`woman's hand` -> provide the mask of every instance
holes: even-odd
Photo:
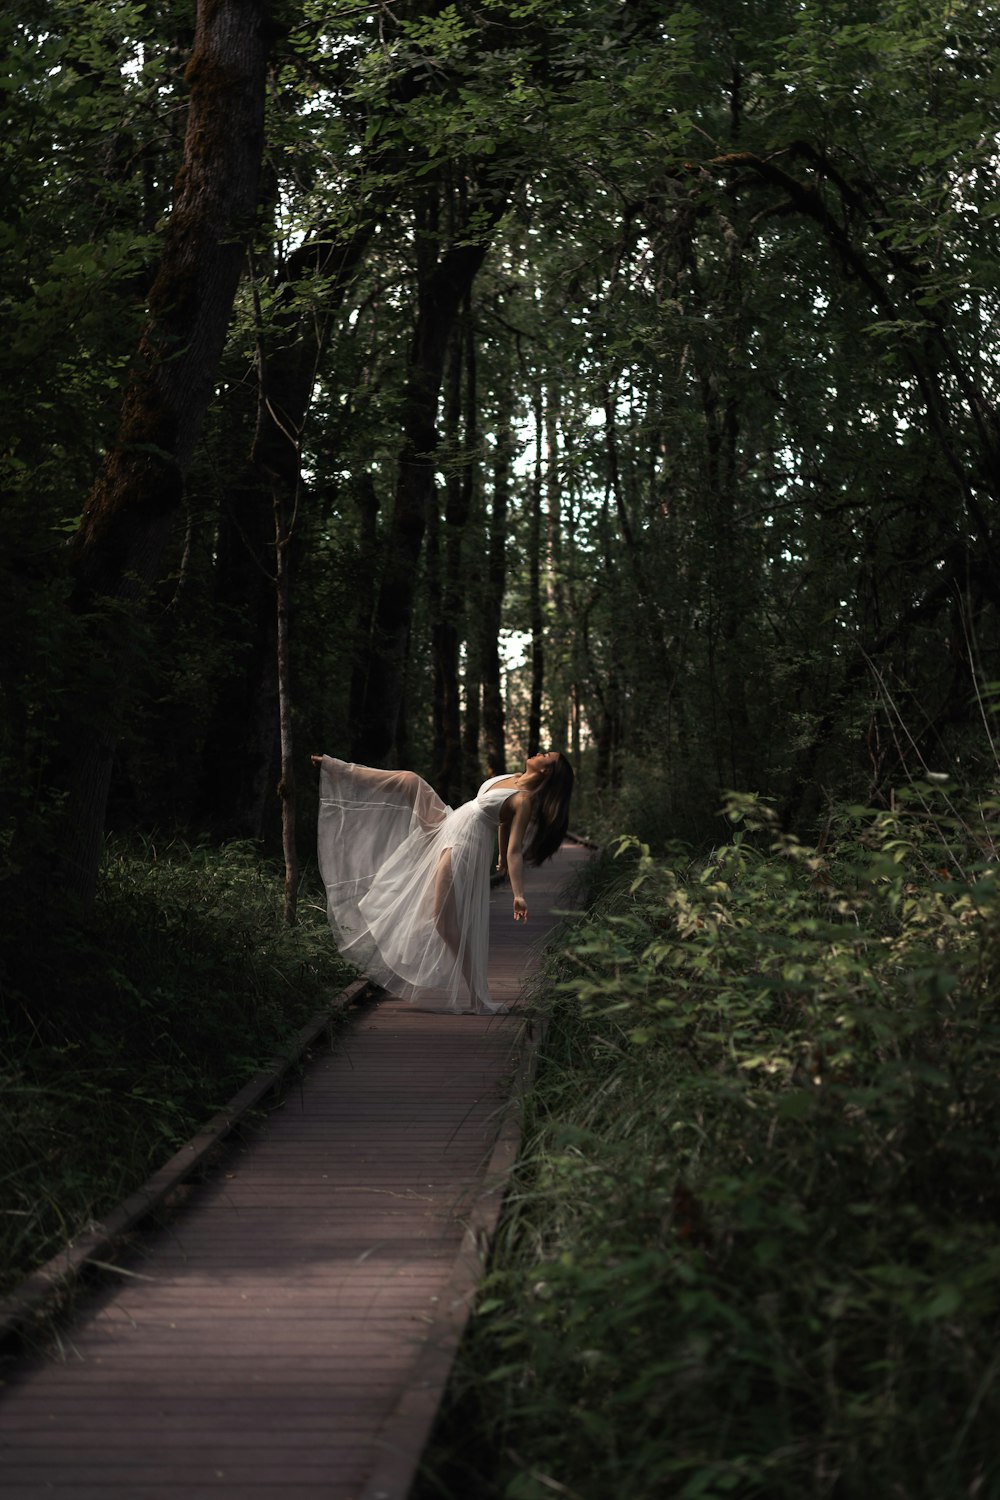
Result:
[[[507,873],[507,863],[505,858],[501,856],[496,865],[496,871],[501,877],[506,877]]]
[[[320,765],[322,761],[322,755],[313,754],[310,757],[311,762],[315,765]]]
[[[515,922],[520,921],[527,922],[528,918],[528,909],[527,904],[523,897],[515,897],[513,904],[513,918]]]

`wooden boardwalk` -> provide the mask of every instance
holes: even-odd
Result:
[[[476,1244],[496,1209],[504,1148],[496,1142],[525,1031],[516,1014],[491,1018],[423,1013],[389,999],[365,1009],[355,1026],[249,1138],[230,1146],[218,1168],[167,1225],[143,1236],[120,1261],[116,1283],[90,1295],[48,1352],[5,1366],[0,1412],[0,1494],[7,1500],[52,1496],[80,1500],[404,1500],[468,1308],[482,1251]],[[533,951],[550,927],[561,884],[584,853],[570,844],[549,865],[528,875],[528,932],[511,922],[508,890],[492,896],[490,980],[494,997],[514,1001]]]

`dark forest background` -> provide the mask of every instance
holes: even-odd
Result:
[[[599,833],[621,826],[655,842],[712,837],[724,787],[773,796],[786,826],[814,830],[833,798],[885,802],[902,778],[932,770],[983,783],[996,773],[988,728],[998,666],[996,307],[997,298],[996,13],[978,5],[793,3],[428,5],[228,4],[189,4],[52,2],[9,6],[4,15],[3,260],[2,831],[9,871],[43,880],[51,899],[92,901],[104,829],[174,829],[279,846],[282,798],[300,781],[298,835],[311,838],[310,750],[419,769],[452,802],[541,743],[567,750],[581,771],[577,823]]]
[[[1000,926],[997,922],[1000,477],[998,390],[1000,15],[969,0],[489,0],[420,4],[407,0],[8,0],[0,35],[0,1291],[126,1195],[328,1002],[349,976],[332,946],[314,860],[315,752],[418,770],[453,804],[539,747],[566,750],[578,771],[572,826],[601,846],[531,1002],[550,1024],[488,1281],[425,1467],[423,1499],[580,1497],[961,1500],[998,1494]]]

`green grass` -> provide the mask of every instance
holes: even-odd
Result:
[[[945,794],[922,786],[902,813],[844,812],[821,853],[781,837],[753,799],[734,800],[729,811],[743,826],[707,860],[653,860],[641,846],[623,850],[628,876],[614,880],[572,934],[543,991],[551,1022],[526,1137],[491,1269],[426,1466],[419,1499],[514,1500],[725,1497],[940,1500],[1000,1495],[1000,1242],[1000,918],[994,861],[995,803],[962,817]]]
[[[305,886],[298,925],[289,929],[281,919],[282,872],[261,861],[254,846],[236,843],[220,850],[167,841],[111,845],[103,871],[97,916],[87,933],[62,928],[57,913],[22,915],[20,933],[7,926],[0,950],[5,1019],[0,1045],[0,1290],[7,1290],[72,1236],[127,1195],[262,1065],[286,1049],[293,1035],[350,977],[334,948],[319,894]]]

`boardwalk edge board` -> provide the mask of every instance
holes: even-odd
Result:
[[[406,1500],[416,1479],[420,1461],[434,1425],[491,1250],[509,1180],[520,1149],[523,1131],[524,1104],[534,1077],[546,1024],[544,1019],[526,1018],[520,1042],[521,1046],[503,1116],[476,1199],[471,1208],[447,1288],[442,1293],[437,1317],[428,1329],[426,1340],[405,1390],[375,1438],[376,1458],[369,1479],[357,1500]]]
[[[0,1300],[0,1345],[23,1334],[30,1324],[42,1321],[54,1310],[58,1301],[90,1265],[101,1265],[113,1251],[118,1241],[164,1202],[232,1131],[239,1122],[269,1094],[298,1063],[308,1048],[347,1008],[379,993],[378,988],[362,977],[345,987],[294,1036],[288,1052],[276,1058],[255,1076],[157,1171],[102,1220],[83,1231],[73,1242],[27,1276],[9,1296]]]

